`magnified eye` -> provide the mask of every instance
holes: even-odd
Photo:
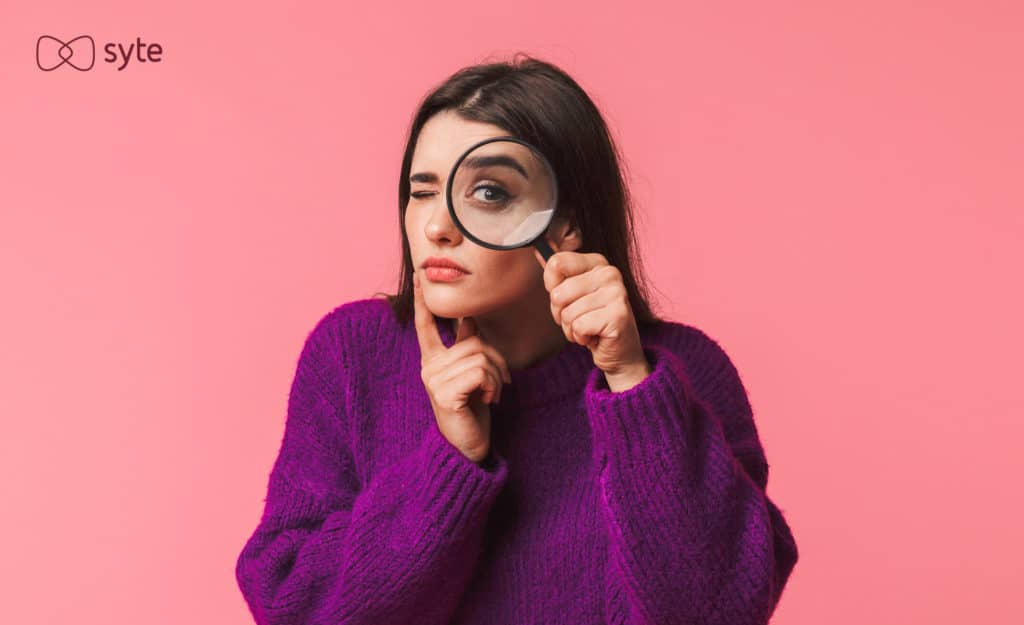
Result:
[[[498,204],[506,202],[511,196],[505,190],[498,186],[490,185],[482,185],[473,190],[473,198],[484,202]]]

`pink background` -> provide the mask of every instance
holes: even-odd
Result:
[[[324,3],[269,7],[260,3],[3,2],[0,21],[0,274],[3,290],[0,360],[3,621],[9,623],[252,623],[234,579],[234,561],[262,511],[266,480],[282,436],[287,394],[301,342],[319,317],[337,304],[395,288],[398,262],[397,182],[405,130],[422,95],[461,66],[522,50],[554,62],[574,76],[603,110],[626,155],[640,209],[642,250],[664,315],[699,326],[722,343],[743,375],[771,466],[768,492],[786,513],[802,554],[772,623],[1022,623],[1021,438],[1022,311],[1024,122],[1022,10],[1015,2],[893,2],[606,3],[492,2]],[[118,70],[99,59],[91,72],[37,70],[34,43],[43,33],[66,39],[88,33],[98,42],[159,42],[163,61]]]

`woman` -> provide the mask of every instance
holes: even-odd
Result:
[[[307,337],[291,389],[284,438],[271,474],[263,517],[237,559],[236,580],[258,624],[621,623],[766,623],[798,558],[794,539],[778,507],[765,495],[768,467],[743,385],[721,346],[695,327],[654,317],[637,278],[629,198],[608,128],[590,98],[571,78],[549,63],[517,55],[511,62],[465,67],[424,99],[410,129],[398,188],[403,260],[398,295],[347,302],[325,315]],[[454,226],[445,204],[444,183],[457,156],[479,140],[511,134],[537,146],[553,165],[560,191],[558,212],[545,236],[556,252],[546,263],[533,247],[497,251],[474,244]]]

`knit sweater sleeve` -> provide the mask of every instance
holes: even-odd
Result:
[[[455,608],[477,558],[487,513],[507,478],[507,463],[501,455],[492,454],[490,463],[475,463],[451,445],[432,422],[412,452],[376,473],[366,484],[359,484],[346,425],[346,359],[337,346],[342,344],[338,324],[325,317],[307,338],[292,382],[282,443],[270,474],[262,518],[236,560],[236,579],[257,625],[369,624],[409,622],[439,625],[446,622]]]
[[[610,547],[606,583],[606,604],[610,621],[637,625],[710,624],[751,625],[768,623],[798,556],[796,544],[781,511],[766,495],[768,467],[743,386],[732,363],[718,345],[705,336],[701,366],[711,372],[706,385],[711,401],[697,397],[680,355],[662,343],[643,347],[652,372],[634,387],[618,392],[610,391],[602,371],[596,368],[586,382],[585,402],[594,437],[594,455],[600,469],[600,490]]]

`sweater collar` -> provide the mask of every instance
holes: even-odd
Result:
[[[527,367],[518,369],[511,369],[512,383],[503,385],[500,406],[511,406],[526,408],[549,404],[574,396],[578,396],[582,391],[589,375],[595,368],[589,348],[574,342],[567,342],[560,351],[539,360]],[[450,347],[455,343],[454,320],[441,317],[438,323],[439,333],[445,346]]]

